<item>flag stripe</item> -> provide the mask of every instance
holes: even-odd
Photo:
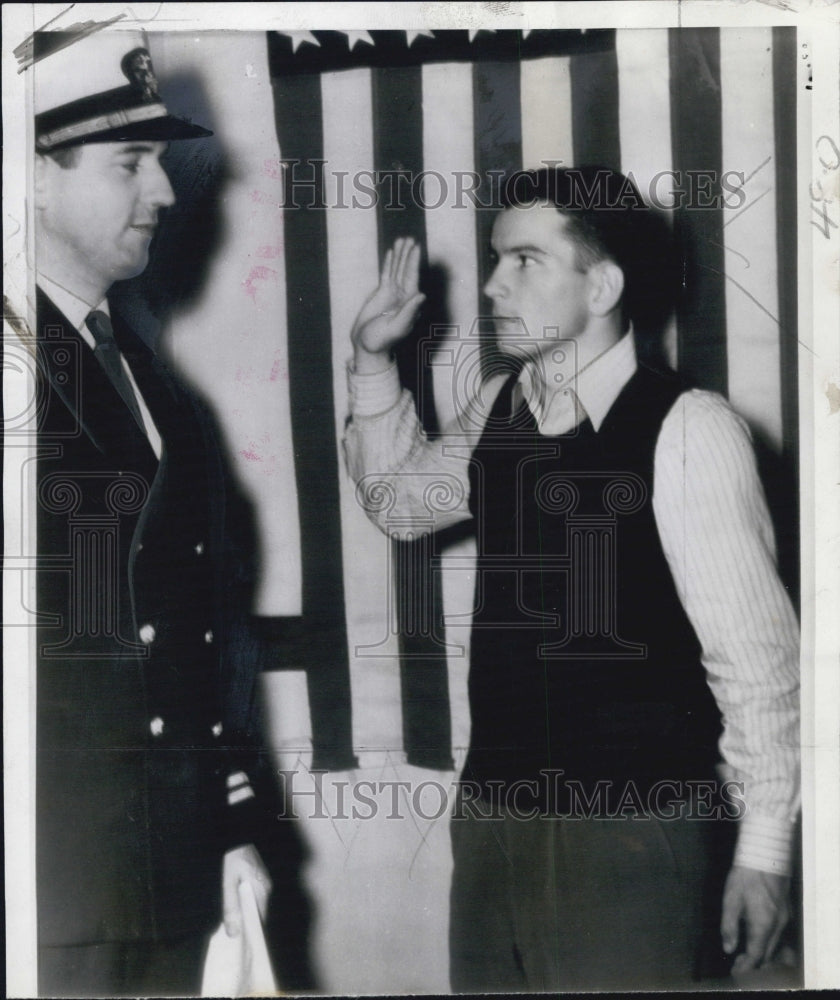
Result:
[[[419,67],[397,67],[373,70],[373,110],[376,127],[374,137],[374,165],[379,178],[377,211],[380,259],[399,236],[412,236],[425,252],[425,220],[421,203],[412,196],[413,181],[423,170],[422,127],[422,75]],[[415,393],[420,386],[416,362],[416,341],[409,336],[397,349],[396,354],[403,383]],[[434,421],[433,410],[424,396],[417,397],[423,419]]]
[[[632,174],[645,201],[665,204],[667,194],[673,186],[673,179],[666,174],[672,167],[672,151],[668,78],[669,61],[668,32],[663,30],[628,30],[616,32],[616,53],[618,77],[619,130],[622,171]]]
[[[622,172],[633,176],[645,201],[672,221],[671,205],[673,189],[669,78],[669,38],[667,29],[645,30],[632,29],[616,31],[616,51],[619,86],[619,128]],[[666,324],[661,351],[671,368],[677,367],[677,330],[675,317],[671,316]]]
[[[791,68],[796,66],[796,28],[773,28],[773,106],[775,139],[777,251],[778,255],[780,338],[780,360],[782,380],[782,419],[784,452],[795,457],[798,453],[798,302],[797,270],[798,256],[796,178],[797,123],[796,110],[796,80]]]
[[[427,540],[392,542],[398,628],[400,632],[403,742],[408,763],[440,769],[452,767],[447,663],[443,641],[443,612],[440,574],[432,572],[431,555]],[[374,70],[373,105],[377,126],[374,153],[375,169],[383,174],[378,205],[379,247],[382,255],[398,236],[413,236],[425,251],[426,234],[422,192],[415,181],[423,172],[423,103],[422,70],[418,66]],[[403,384],[412,388],[426,432],[434,433],[438,426],[432,381],[418,363],[418,340],[413,335],[401,343],[396,353]],[[444,306],[438,296],[431,297],[415,330],[422,332]],[[409,186],[395,202],[386,171],[404,171]]]
[[[574,161],[571,72],[569,59],[560,56],[522,62],[521,68],[522,164],[524,169],[538,169],[548,161],[567,167]]]
[[[335,396],[335,434],[341,436],[348,405],[345,363],[351,355],[350,333],[355,316],[369,290],[377,285],[379,265],[377,217],[370,193],[374,142],[371,71],[363,68],[322,74],[324,153],[325,157],[330,311],[332,322],[333,391]],[[388,539],[369,522],[356,498],[354,485],[344,473],[339,478],[347,631],[351,638],[350,652],[353,740],[361,767],[382,763],[382,747],[396,749],[401,746],[400,713],[394,711],[401,698],[398,668],[399,641],[384,610],[392,603]]]
[[[468,64],[445,63],[423,67],[423,162],[443,180],[430,179],[426,187],[426,229],[429,279],[435,296],[442,287],[441,318],[443,328],[449,326],[451,331],[441,338],[448,349],[461,351],[457,365],[439,350],[430,359],[434,364],[434,390],[435,408],[440,426],[445,426],[456,417],[456,369],[464,365],[463,352],[474,340],[471,336],[472,326],[479,313],[480,297],[476,248],[476,202],[481,195],[475,184],[472,71]],[[442,207],[434,207],[440,199],[440,188],[448,193]]]
[[[313,734],[313,766],[340,769],[354,766],[347,636],[344,608],[343,566],[338,479],[339,461],[332,382],[331,332],[326,222],[324,211],[311,205],[323,204],[323,175],[307,162],[298,178],[314,177],[313,188],[293,186],[294,177],[286,171],[284,223],[287,244],[295,248],[286,258],[290,401],[295,450],[303,569],[303,620],[305,639],[295,656],[296,664],[305,656]],[[313,76],[286,77],[273,74],[276,122],[280,149],[285,160],[323,160],[323,150],[320,77]]]
[[[726,283],[725,287],[728,389],[730,401],[757,433],[777,451],[781,445],[779,334],[777,311],[777,280],[775,187],[771,29],[749,28],[721,32],[722,161],[723,177],[744,177],[743,205],[724,188],[726,203],[723,214]],[[744,76],[755,83],[750,87],[743,87]]]
[[[486,194],[481,203],[488,205],[497,204],[498,176],[520,169],[522,161],[522,142],[520,68],[516,63],[474,63],[473,70],[473,113],[475,128],[475,166]],[[477,212],[477,226],[479,281],[482,287],[489,276],[489,262],[488,251],[495,212],[491,209]]]
[[[684,269],[684,293],[678,305],[678,358],[680,370],[697,381],[700,386],[726,393],[727,386],[723,232],[721,210],[684,204],[674,212],[674,230]],[[721,175],[721,107],[718,29],[674,29],[670,30],[671,120],[674,166],[681,189],[686,190],[693,183],[690,171],[700,171],[711,180],[704,184],[713,199],[717,189],[715,179]]]
[[[476,248],[477,200],[481,193],[468,196],[465,191],[474,187],[475,166],[473,136],[473,76],[470,64],[446,63],[423,67],[424,163],[442,175],[450,195],[444,207],[426,210],[426,227],[431,288],[444,287],[446,299],[443,318],[446,334],[434,339],[430,363],[434,381],[436,408],[441,426],[450,425],[474,388],[480,369],[480,347],[473,325],[479,313],[478,265]],[[470,722],[467,687],[469,628],[457,623],[470,620],[474,598],[474,538],[468,537],[456,541],[449,539],[440,553],[442,597],[445,614],[452,746],[457,767],[469,739]],[[438,185],[430,183],[428,205],[435,205]]]
[[[482,203],[488,206],[498,203],[499,177],[521,169],[522,159],[522,137],[520,67],[515,63],[488,62],[473,64],[473,99],[475,168],[484,192]],[[478,210],[476,232],[479,289],[483,289],[491,274],[490,245],[493,223],[496,212],[489,208]],[[489,363],[491,352],[487,343],[482,341],[482,356],[485,367]],[[480,300],[480,315],[488,314],[488,303],[482,296]]]
[[[780,571],[793,596],[797,608],[799,604],[799,494],[796,477],[799,462],[798,377],[799,342],[798,337],[798,293],[797,278],[798,256],[797,213],[797,120],[796,111],[797,93],[795,69],[797,62],[797,35],[795,27],[777,27],[772,29],[773,66],[773,105],[775,138],[777,255],[779,335],[781,383],[782,475],[783,493],[777,531]]]
[[[571,59],[571,76],[574,152],[574,166],[597,165],[620,170],[621,161],[618,113],[618,68],[614,46],[604,51],[573,55]]]

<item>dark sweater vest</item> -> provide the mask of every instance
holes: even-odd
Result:
[[[566,435],[542,437],[527,406],[510,415],[514,375],[501,390],[472,460],[470,506],[477,527],[478,555],[469,688],[472,723],[471,745],[462,780],[478,782],[487,796],[488,783],[536,779],[544,769],[558,771],[590,788],[601,779],[623,786],[630,779],[642,790],[661,780],[708,779],[713,772],[721,718],[704,676],[698,640],[679,600],[658,536],[652,506],[654,451],[663,420],[685,387],[676,377],[640,366],[617,398],[597,434],[588,419]],[[557,784],[541,778],[540,788]]]

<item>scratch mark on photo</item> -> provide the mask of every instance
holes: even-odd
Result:
[[[749,181],[772,160],[772,155],[770,155],[757,167],[747,176],[745,178],[743,183],[745,184]]]
[[[742,209],[729,219],[723,223],[723,228],[724,228],[737,219],[761,200],[768,194],[769,194],[771,189],[768,188],[750,202]]]

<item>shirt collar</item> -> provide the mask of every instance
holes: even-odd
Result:
[[[632,327],[618,342],[579,371],[575,372],[575,351],[559,347],[538,364],[528,363],[523,367],[519,380],[524,397],[539,424],[543,415],[547,413],[553,396],[567,388],[573,389],[580,405],[597,432],[607,414],[623,388],[636,371],[637,363]]]
[[[96,344],[92,335],[85,324],[86,317],[95,309],[110,314],[107,298],[97,305],[91,305],[64,286],[57,283],[39,271],[37,280],[38,284],[58,309],[75,327],[91,348],[95,348]]]

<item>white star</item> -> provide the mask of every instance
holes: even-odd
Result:
[[[280,31],[279,34],[289,36],[292,41],[292,45],[293,53],[296,53],[298,48],[304,43],[308,43],[320,47],[320,43],[311,31],[305,30],[299,31]]]
[[[526,39],[533,29],[524,29],[523,28],[522,33],[523,40]]]
[[[474,29],[468,31],[468,38],[469,42],[472,42],[478,33],[483,30],[492,33],[496,33],[497,29]]]
[[[434,33],[426,29],[420,29],[422,30],[410,31],[406,30],[406,35],[407,47],[411,47],[411,46],[416,38],[422,36],[432,38],[434,38]]]
[[[352,30],[348,31],[343,31],[348,37],[348,47],[351,52],[357,43],[358,42],[363,42],[372,46],[376,44],[368,31],[360,30]]]

